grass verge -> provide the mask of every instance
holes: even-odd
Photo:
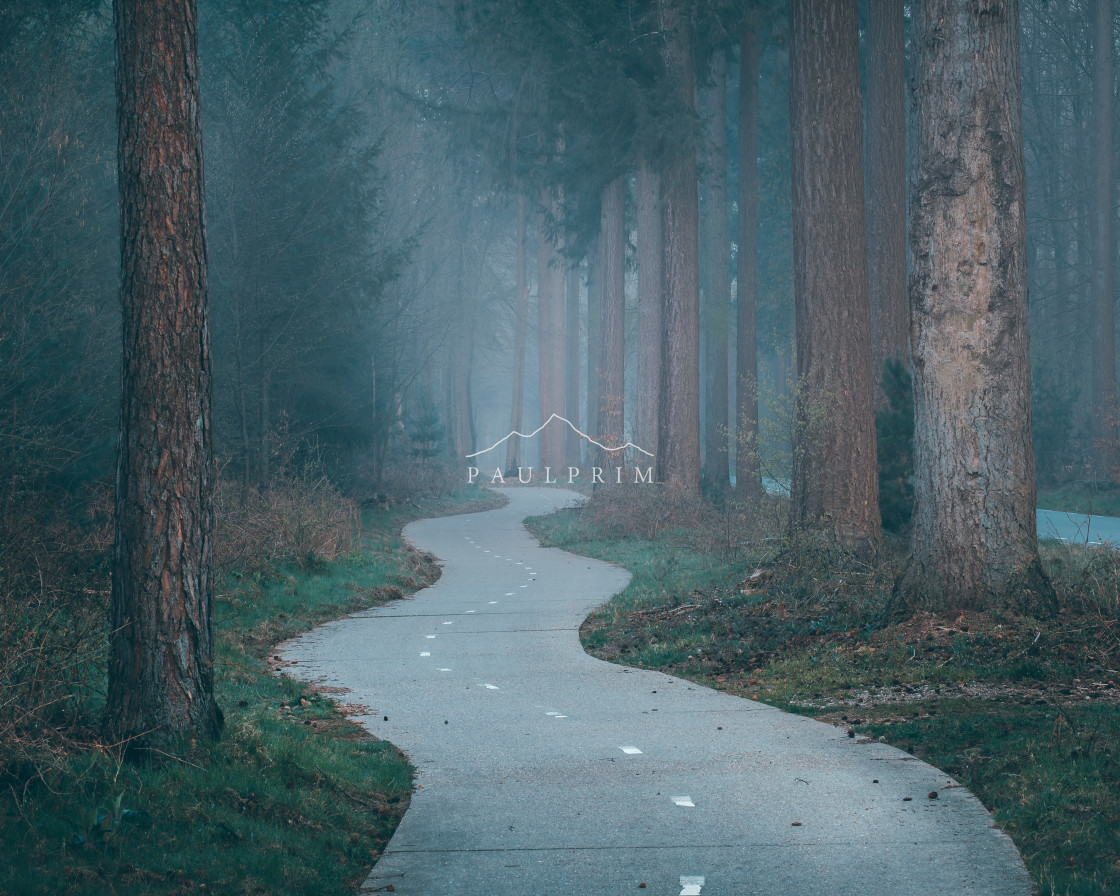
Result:
[[[659,670],[882,739],[944,769],[974,791],[1016,843],[1042,896],[1109,896],[1120,892],[1120,607],[1120,554],[1046,543],[1043,558],[1062,596],[1064,610],[1056,620],[1043,621],[1011,615],[966,614],[924,615],[900,624],[886,624],[881,614],[902,559],[889,549],[873,566],[850,557],[805,554],[784,568],[774,566],[775,543],[758,537],[727,551],[724,521],[692,522],[689,528],[622,533],[601,523],[627,514],[590,506],[532,520],[532,530],[548,544],[622,565],[634,574],[630,587],[587,619],[580,633],[586,650],[602,659]]]
[[[218,744],[195,744],[182,758],[156,757],[142,764],[123,761],[118,752],[99,744],[92,726],[99,710],[95,699],[85,709],[87,728],[74,724],[65,753],[42,768],[8,767],[0,779],[0,892],[7,894],[337,894],[354,892],[381,853],[407,806],[412,786],[412,768],[393,746],[373,739],[309,686],[275,674],[269,664],[270,647],[323,621],[413,592],[439,575],[433,562],[406,547],[399,530],[409,520],[469,509],[493,498],[474,488],[445,499],[363,514],[363,551],[338,562],[279,568],[230,577],[215,600],[216,686],[227,724]]]

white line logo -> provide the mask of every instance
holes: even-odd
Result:
[[[613,448],[602,444],[581,431],[566,418],[554,412],[544,423],[531,433],[525,434],[515,430],[486,449],[466,455],[466,459],[472,459],[489,452],[499,447],[515,435],[521,438],[532,438],[541,432],[554,420],[558,420],[568,425],[576,434],[589,443],[608,453],[616,453],[624,451],[629,448],[633,448],[651,458],[655,457],[652,453],[629,441],[622,445]]]

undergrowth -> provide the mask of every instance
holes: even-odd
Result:
[[[823,550],[810,538],[798,549],[781,539],[781,528],[756,525],[730,537],[721,515],[689,508],[681,518],[667,512],[658,527],[648,527],[641,512],[627,528],[627,493],[597,493],[588,506],[532,521],[533,531],[551,545],[617,563],[633,572],[629,587],[587,619],[580,634],[586,649],[602,659],[656,669],[886,740],[944,769],[975,792],[1017,844],[1042,896],[1110,896],[1120,891],[1120,761],[1120,552],[1043,542],[1043,561],[1061,597],[1062,611],[1055,619],[1040,620],[1009,613],[922,614],[899,624],[883,615],[903,559],[904,543],[888,543],[871,562],[863,555]]]
[[[20,691],[24,700],[54,685],[59,709],[42,706],[32,720],[10,705],[12,690],[5,689],[0,744],[0,892],[7,894],[288,894],[352,892],[369,872],[406,808],[412,784],[411,767],[393,746],[373,740],[310,687],[274,673],[268,660],[270,646],[328,619],[401,596],[433,580],[438,571],[430,559],[407,548],[398,532],[407,520],[469,506],[481,496],[474,490],[443,500],[365,514],[359,551],[355,509],[340,516],[350,533],[308,535],[319,547],[308,553],[298,547],[271,564],[248,563],[226,571],[215,601],[216,691],[226,722],[219,742],[191,745],[178,757],[151,755],[143,762],[126,761],[118,748],[99,739],[98,723],[103,701],[104,597],[89,578],[88,630],[77,641],[81,660],[55,649],[56,638],[23,638],[40,652]],[[29,607],[24,631],[53,632],[62,619]],[[325,560],[323,545],[340,544],[350,537],[349,551]],[[67,687],[69,663],[84,662],[77,686]],[[277,506],[292,507],[294,495]]]

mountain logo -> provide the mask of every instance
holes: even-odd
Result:
[[[632,448],[652,459],[654,454],[629,441],[622,445],[611,447],[604,445],[581,431],[566,418],[558,414],[554,413],[535,430],[527,435],[515,430],[496,442],[488,448],[466,455],[467,460],[476,458],[497,448],[515,436],[522,438],[532,438],[548,427],[554,420],[562,422],[572,429],[580,438],[610,454],[618,453]]]

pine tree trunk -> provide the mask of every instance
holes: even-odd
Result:
[[[638,173],[637,249],[638,253],[638,334],[636,444],[653,454],[655,467],[659,470],[658,447],[658,423],[661,405],[662,321],[662,229],[659,174],[643,161]]]
[[[798,384],[790,516],[793,529],[827,529],[839,543],[857,547],[880,539],[876,444],[873,409],[862,154],[862,108],[859,91],[857,0],[790,0],[790,79],[793,242]]]
[[[662,414],[659,441],[661,480],[691,496],[700,496],[699,398],[699,353],[698,172],[695,152],[688,147],[666,160],[662,173],[662,202],[664,333],[662,364]],[[670,82],[677,85],[683,107],[694,112],[696,105],[691,21],[681,0],[660,0],[663,37],[662,52]]]
[[[760,68],[759,39],[753,22],[743,32],[740,48],[739,155],[737,292],[736,427],[737,436],[736,471],[736,490],[741,500],[751,504],[759,501],[763,495],[758,440],[757,282],[758,278],[758,87]]]
[[[906,140],[904,62],[905,53],[903,0],[869,0],[869,32],[867,62],[867,184],[868,266],[872,344],[872,374],[879,402],[882,398],[881,381],[885,362],[893,357],[906,362],[908,355],[909,312],[906,291]]]
[[[213,471],[211,423],[211,371],[197,47],[197,21],[194,0],[170,0],[158,4],[117,0],[114,11],[117,38],[118,164],[121,216],[123,343],[121,435],[119,443],[113,569],[107,727],[116,740],[132,739],[132,746],[170,745],[186,737],[215,738],[223,719],[213,697],[212,569]]]
[[[727,88],[726,54],[721,51],[714,53],[710,69],[712,83],[707,95],[706,145],[708,157],[705,197],[704,302],[702,317],[705,351],[705,445],[704,468],[712,485],[721,490],[729,487],[728,414],[728,351],[730,288],[728,272],[730,249],[727,198],[726,92]]]
[[[602,249],[601,283],[602,287],[599,365],[599,392],[600,400],[597,432],[601,443],[611,448],[623,443],[624,401],[625,255],[626,238],[625,227],[625,180],[620,174],[602,190],[600,237]],[[599,457],[602,465],[621,462],[621,455],[610,454]]]
[[[1115,477],[1120,470],[1120,446],[1117,442],[1117,415],[1120,411],[1117,401],[1113,280],[1114,251],[1113,128],[1114,124],[1112,42],[1112,0],[1094,0],[1093,101],[1091,156],[1092,212],[1092,377],[1094,476],[1101,481]]]
[[[915,265],[910,279],[915,397],[915,508],[911,562],[895,592],[900,610],[989,609],[1009,606],[1028,613],[1051,612],[1055,598],[1038,558],[1029,356],[1024,183],[1020,106],[1018,5],[1007,0],[929,0],[915,8],[918,156],[913,174],[910,244]]]
[[[519,194],[517,207],[516,288],[514,359],[510,432],[522,431],[526,359],[529,294],[526,257],[526,213],[524,196]],[[506,470],[514,474],[520,463],[520,438],[510,438],[507,442]]]

